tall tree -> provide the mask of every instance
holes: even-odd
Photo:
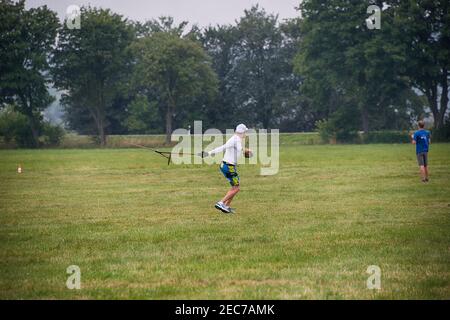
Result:
[[[205,29],[198,38],[207,52],[212,57],[213,67],[218,75],[220,86],[219,95],[214,108],[206,111],[209,121],[217,126],[232,127],[238,118],[252,126],[260,126],[267,127],[274,126],[288,130],[304,130],[311,112],[305,110],[300,98],[299,85],[301,78],[294,74],[292,60],[296,53],[300,34],[298,30],[298,18],[279,23],[277,15],[268,14],[257,5],[244,12],[244,16],[236,22],[236,25],[212,26]]]
[[[66,91],[64,98],[66,112],[74,114],[88,113],[100,140],[101,145],[105,145],[107,130],[116,117],[124,113],[125,105],[117,103],[126,93],[128,80],[131,68],[131,56],[127,48],[135,38],[134,27],[120,15],[113,13],[108,9],[100,9],[89,7],[81,7],[81,29],[70,29],[64,24],[60,27],[58,44],[53,56],[53,76],[56,88]],[[68,118],[76,121],[79,117]]]
[[[317,105],[321,102],[328,102],[325,110],[329,117],[346,117],[340,121],[334,122],[341,125],[351,124],[355,126],[354,117],[360,118],[360,124],[352,130],[361,129],[366,133],[372,128],[376,128],[374,119],[387,108],[399,110],[393,103],[408,105],[409,101],[405,100],[400,101],[399,97],[410,97],[413,92],[405,93],[411,91],[403,77],[407,60],[405,53],[406,49],[397,34],[397,30],[392,22],[395,15],[395,8],[382,1],[358,1],[332,0],[325,2],[317,0],[306,0],[300,6],[303,18],[301,25],[301,30],[304,36],[296,62],[297,71],[305,78],[305,92],[313,93],[310,97]],[[369,30],[366,25],[367,8],[370,4],[375,4],[384,9],[382,13],[382,24],[380,30]]]
[[[164,106],[165,116],[166,143],[170,143],[174,118],[177,114],[183,111],[183,107],[193,106],[193,101],[203,98],[207,101],[212,101],[217,92],[217,77],[210,65],[210,59],[199,44],[189,39],[180,38],[179,34],[168,32],[156,32],[139,39],[131,46],[136,59],[135,72],[135,82],[146,92],[151,91],[160,104]]]
[[[285,89],[299,86],[299,80],[293,73],[292,59],[294,53],[290,48],[294,43],[287,41],[278,21],[278,16],[266,13],[264,9],[254,6],[250,10],[246,10],[244,15],[237,23],[238,41],[233,48],[233,67],[228,76],[237,107],[240,112],[250,117],[250,123],[268,128],[275,124],[274,120],[286,111],[286,107],[296,91]]]
[[[34,146],[38,146],[41,126],[42,112],[55,99],[49,94],[47,86],[50,80],[48,74],[49,67],[48,58],[55,40],[58,24],[57,15],[45,6],[25,10],[23,0],[17,2],[5,0],[0,2],[0,105],[13,104],[17,110],[27,117],[34,141]]]
[[[236,110],[234,102],[235,97],[233,92],[233,88],[230,81],[230,73],[234,66],[235,59],[234,56],[234,47],[238,44],[239,38],[237,26],[227,25],[221,26],[210,26],[198,33],[198,38],[205,50],[212,59],[212,66],[217,75],[219,82],[219,87],[217,99],[210,106],[205,112],[207,125],[223,130],[232,127],[236,125],[235,120],[236,116],[233,112]],[[246,122],[246,119],[241,120]]]
[[[408,61],[407,74],[413,86],[418,89],[426,96],[428,103],[433,115],[435,127],[440,128],[444,127],[445,117],[448,107],[449,100],[450,60],[450,5],[449,1],[433,0],[408,0],[406,1],[399,1],[396,7],[396,13],[395,21],[399,38],[403,40],[405,44]]]

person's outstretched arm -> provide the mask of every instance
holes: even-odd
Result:
[[[226,149],[234,146],[234,141],[233,139],[229,139],[227,142],[227,143],[212,150],[207,152],[203,151],[202,153],[202,157],[213,155],[214,155],[223,151]]]
[[[227,144],[225,144],[223,145],[218,147],[210,151],[208,151],[209,156],[210,155],[214,155],[223,151],[227,148]]]

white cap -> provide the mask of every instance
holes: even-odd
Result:
[[[236,128],[235,132],[238,133],[244,133],[249,130],[248,129],[244,124],[243,124],[239,124]]]

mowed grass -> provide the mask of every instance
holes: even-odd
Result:
[[[242,190],[233,203],[238,212],[234,215],[222,215],[212,207],[229,188],[216,165],[167,166],[166,161],[153,153],[138,149],[74,150],[0,150],[0,299],[321,299],[450,299],[450,144],[433,144],[430,156],[431,183],[423,184],[419,180],[413,145],[338,145],[296,146],[282,143],[280,153],[280,172],[274,176],[260,176],[257,164],[239,166]],[[381,290],[367,290],[367,267],[374,264],[381,268]],[[81,290],[68,290],[66,267],[77,264],[81,270]],[[24,172],[17,174],[18,163],[23,164]]]

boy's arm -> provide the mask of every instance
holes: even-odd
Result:
[[[209,155],[213,155],[221,152],[226,149],[227,145],[228,144],[224,144],[224,145],[218,147],[208,152]]]
[[[411,143],[415,145],[416,143],[416,134],[415,133],[411,135],[412,141],[411,139]]]
[[[209,155],[214,155],[221,152],[230,147],[232,147],[234,142],[233,139],[229,139],[226,144],[225,144],[214,149],[208,152],[204,152],[204,155],[208,156]]]

